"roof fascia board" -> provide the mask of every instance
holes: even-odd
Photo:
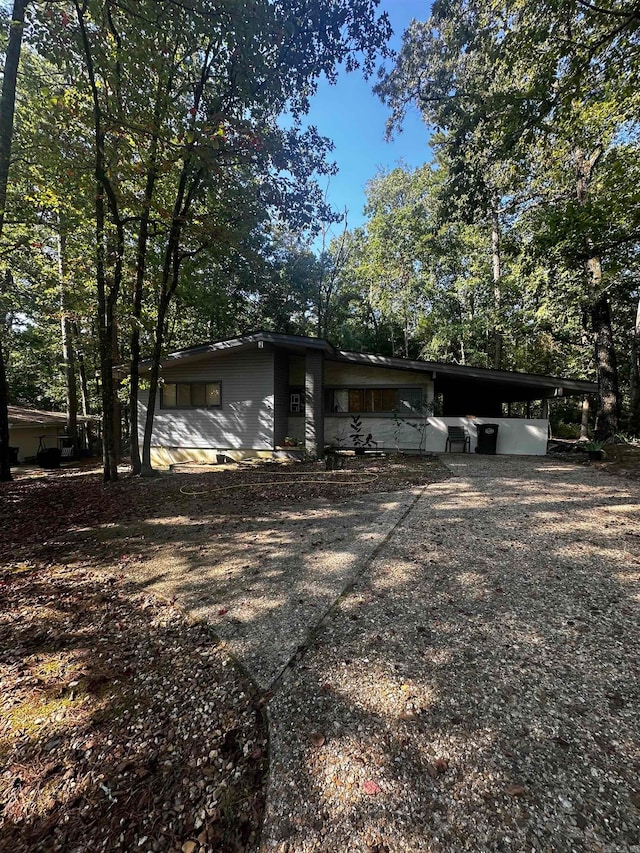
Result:
[[[333,354],[336,350],[328,341],[309,337],[270,332],[259,331],[258,332],[201,345],[172,353],[161,362],[161,368],[167,368],[177,363],[205,358],[209,355],[250,346],[252,344],[266,343],[276,346],[300,347],[306,349],[319,349],[329,354]],[[152,360],[146,360],[140,363],[140,370],[145,371],[151,369]]]
[[[405,359],[344,351],[337,351],[338,360],[347,362],[436,374],[441,374],[447,376],[530,386],[544,388],[561,388],[587,393],[597,393],[597,384],[583,380],[579,380],[498,370],[440,363]]]

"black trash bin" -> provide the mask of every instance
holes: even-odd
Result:
[[[38,451],[37,458],[38,465],[42,468],[47,469],[56,469],[60,467],[60,464],[62,452],[59,448],[45,448]]]
[[[477,439],[476,453],[496,455],[497,447],[497,438],[499,425],[495,424],[476,424],[478,434]]]

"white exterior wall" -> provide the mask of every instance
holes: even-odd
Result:
[[[19,447],[18,457],[19,462],[23,462],[26,457],[36,456],[39,448],[40,441],[40,437],[44,435],[44,442],[47,448],[59,448],[58,435],[64,432],[64,421],[59,426],[55,425],[16,426],[9,428],[9,445]]]
[[[476,424],[492,423],[498,425],[497,453],[503,455],[546,455],[549,423],[547,419],[493,418],[481,418],[452,417],[442,418],[432,417],[427,435],[427,450],[435,452],[445,452],[448,426],[463,426],[471,439],[471,452],[475,452],[477,437]],[[455,451],[461,451],[460,445],[455,445]]]
[[[424,449],[428,452],[445,452],[448,426],[464,426],[471,439],[471,452],[475,452],[477,441],[476,424],[493,423],[498,425],[497,453],[505,455],[547,455],[548,419],[491,418],[439,417],[429,417],[429,426],[426,432]],[[360,415],[364,434],[371,433],[379,448],[391,451],[396,449],[395,427],[391,416]],[[325,440],[328,445],[340,445],[347,450],[353,447],[350,435],[351,416],[326,416],[325,421]],[[405,451],[418,451],[420,437],[418,431],[404,423],[399,433],[398,449]],[[303,418],[289,418],[289,435],[295,438],[302,438]],[[454,452],[461,451],[460,445],[455,445]]]
[[[433,401],[433,383],[428,374],[374,366],[325,361],[325,387],[380,388],[421,388],[423,392],[423,400],[430,405]],[[364,438],[370,432],[380,448],[396,449],[396,426],[392,414],[359,413]],[[352,447],[350,423],[351,424],[354,414],[325,415],[324,437],[326,445],[339,445],[346,448]],[[418,450],[420,439],[419,432],[405,423],[401,425],[398,434],[398,447],[403,450]],[[304,438],[304,418],[299,416],[289,416],[288,435],[299,440]],[[422,419],[417,415],[405,420],[417,423]],[[299,378],[292,367],[292,385]]]
[[[253,350],[216,354],[215,360],[206,357],[202,361],[164,369],[162,376],[165,382],[221,382],[221,408],[161,409],[159,393],[156,402],[152,440],[152,447],[171,451],[208,450],[273,450],[274,381],[273,356],[269,349]],[[138,407],[140,446],[142,443],[148,397],[148,392],[141,392]],[[205,455],[190,454],[194,458],[205,458]],[[182,453],[178,458],[190,458],[188,454]]]

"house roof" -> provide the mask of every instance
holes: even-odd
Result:
[[[347,351],[338,351],[336,360],[357,364],[364,364],[430,374],[434,382],[436,394],[442,391],[453,391],[466,385],[472,380],[475,388],[484,389],[494,397],[500,397],[503,401],[534,399],[550,396],[560,396],[576,394],[596,394],[598,384],[587,381],[512,371],[473,367],[437,362],[388,357]]]
[[[8,408],[9,427],[61,426],[66,427],[67,417],[65,413],[34,409],[9,405]],[[92,417],[78,416],[78,421],[84,423],[92,420]]]
[[[337,351],[328,341],[317,338],[259,330],[254,332],[228,339],[200,344],[169,354],[161,363],[162,368],[173,366],[178,362],[182,363],[199,360],[209,354],[232,350],[246,349],[252,346],[266,343],[293,351],[298,351],[302,354],[307,349],[315,349],[331,354]],[[150,371],[152,360],[145,360],[140,363],[140,372]]]
[[[172,353],[161,363],[161,368],[203,359],[210,355],[233,350],[237,351],[267,344],[295,353],[303,354],[308,348],[323,351],[328,360],[347,363],[374,366],[429,374],[435,385],[435,392],[461,393],[473,382],[474,390],[491,398],[507,401],[523,401],[555,396],[594,394],[598,391],[596,383],[581,380],[534,374],[402,358],[339,350],[325,339],[259,330],[228,339],[198,345]],[[140,370],[143,374],[150,369],[151,361],[145,361],[140,363]]]

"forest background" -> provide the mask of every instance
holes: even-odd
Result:
[[[598,380],[599,398],[577,407],[557,402],[552,412],[554,428],[606,436],[640,434],[640,287],[637,268],[640,222],[638,4],[565,0],[538,3],[436,2],[428,19],[410,24],[397,56],[389,51],[390,26],[375,0],[94,0],[67,2],[14,0],[4,28],[7,33],[0,119],[0,479],[9,479],[7,403],[67,410],[69,434],[75,434],[78,413],[102,412],[104,480],[116,479],[119,429],[112,414],[119,409],[135,436],[139,358],[152,356],[151,394],[158,392],[158,363],[165,352],[259,328],[325,337],[345,349]],[[366,74],[389,109],[389,134],[400,131],[407,110],[417,107],[431,133],[432,160],[415,170],[401,165],[370,177],[364,226],[349,230],[347,218],[327,205],[323,189],[332,173],[331,143],[305,120],[319,80],[347,72]],[[129,445],[134,472],[149,473],[150,422],[142,457],[135,440]],[[128,377],[120,387],[113,380],[116,364]]]

